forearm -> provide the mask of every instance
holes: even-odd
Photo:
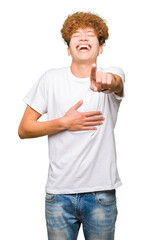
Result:
[[[111,77],[111,78],[110,82],[111,80],[111,84],[108,89],[109,94],[110,92],[114,92],[116,95],[121,96],[123,95],[123,82],[120,76],[115,74],[109,73],[108,73]]]
[[[32,120],[28,120],[23,123],[21,121],[21,123],[18,130],[19,137],[22,139],[27,138],[34,138],[43,136],[47,135],[54,134],[67,129],[66,126],[64,119],[64,117],[62,117],[60,118],[48,121],[43,121],[43,122]]]
[[[121,77],[118,75],[113,74],[115,81],[115,90],[114,91],[117,95],[117,93],[121,93],[123,89],[123,83]]]

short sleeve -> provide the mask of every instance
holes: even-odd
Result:
[[[42,115],[45,113],[47,113],[47,95],[48,85],[47,72],[45,72],[35,83],[33,86],[24,98],[23,101],[32,108],[36,111]]]
[[[125,90],[124,86],[125,82],[125,74],[123,70],[121,68],[117,67],[107,67],[109,68],[105,68],[104,71],[105,72],[109,72],[113,74],[119,75],[121,77],[123,84],[123,96],[121,96],[121,97],[114,93],[111,93],[115,99],[121,101],[125,95]]]

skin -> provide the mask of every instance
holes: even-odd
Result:
[[[71,54],[72,59],[71,70],[74,75],[80,78],[86,78],[90,76],[90,89],[96,92],[101,92],[103,88],[104,89],[107,89],[106,93],[113,92],[115,92],[117,95],[122,96],[122,91],[123,87],[121,78],[117,75],[109,73],[97,72],[97,58],[99,54],[102,54],[103,50],[103,46],[98,44],[99,43],[98,39],[93,28],[88,27],[84,29],[80,28],[73,34],[72,34],[69,46],[67,50],[69,57]],[[91,47],[92,48],[88,51],[78,51],[76,47],[79,45],[90,45]]]
[[[68,55],[72,57],[71,70],[73,74],[77,77],[81,78],[85,78],[90,77],[90,88],[92,91],[99,92],[107,89],[109,90],[103,91],[107,93],[114,92],[120,96],[122,95],[122,80],[118,75],[114,75],[110,73],[97,72],[97,56],[103,52],[103,46],[99,45],[98,39],[93,28],[88,28],[84,29],[80,28],[71,37],[70,44],[67,49]],[[83,103],[82,99],[73,106],[68,110],[64,116],[53,120],[42,122],[38,121],[41,115],[29,106],[26,107],[24,114],[19,126],[18,132],[20,139],[28,138],[32,138],[39,137],[47,135],[52,135],[61,131],[70,130],[70,131],[91,130],[97,130],[96,126],[102,124],[105,118],[102,116],[102,112],[96,111],[82,112],[78,112],[78,109]],[[76,46],[80,44],[90,44],[91,48],[89,51],[78,51]]]

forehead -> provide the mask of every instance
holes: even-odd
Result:
[[[81,27],[77,29],[73,32],[87,32],[88,31],[95,32],[93,28],[91,27]]]

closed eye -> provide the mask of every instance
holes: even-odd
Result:
[[[81,35],[78,33],[74,34],[71,36],[75,37],[79,37]]]
[[[86,35],[91,36],[95,36],[95,34],[93,33],[89,33]]]
[[[93,33],[87,33],[87,36],[94,37],[95,37],[95,34]],[[78,33],[74,34],[73,33],[72,37],[79,37],[81,35]]]

